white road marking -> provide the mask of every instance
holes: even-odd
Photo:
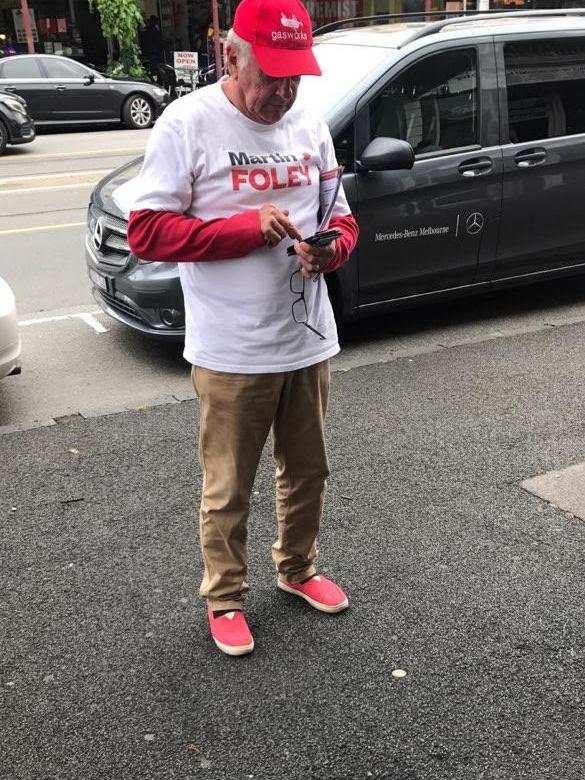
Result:
[[[87,324],[94,329],[96,333],[105,333],[109,330],[103,326],[100,322],[96,320],[93,314],[89,313],[79,314],[79,318],[83,320]]]
[[[25,182],[38,179],[62,178],[80,176],[90,176],[96,174],[106,173],[111,171],[111,167],[104,169],[90,169],[77,171],[61,172],[50,172],[33,174],[0,179],[0,185],[9,184],[20,181]]]
[[[93,187],[98,182],[100,177],[94,181],[87,181],[74,184],[42,186],[23,188],[19,188],[11,190],[0,190],[0,197],[4,195],[15,195],[41,191],[45,192],[51,190],[57,190],[74,189],[86,187]]]
[[[20,163],[32,160],[67,158],[80,158],[80,159],[113,155],[131,154],[144,152],[144,146],[139,147],[132,147],[108,149],[99,150],[92,152],[77,152],[55,153],[31,154],[26,156],[22,155],[15,157],[9,157],[2,160],[2,164],[12,162],[16,162]]]
[[[108,332],[108,330],[96,320],[94,315],[101,313],[100,309],[92,312],[87,312],[65,315],[60,315],[38,318],[27,320],[23,320],[19,322],[19,327],[26,327],[30,326],[74,319],[81,320],[91,327],[95,332],[99,334]]]
[[[26,228],[0,230],[0,235],[8,235],[22,233],[43,231],[44,230],[51,230],[83,226],[87,223],[85,222],[76,222],[74,223],[66,223],[51,225],[30,227]]]
[[[103,176],[112,172],[112,167],[104,169],[95,169],[62,173],[46,173],[6,178],[0,179],[0,193],[5,194],[15,191],[23,191],[28,186],[34,185],[35,189],[42,189],[56,186],[50,183],[54,181],[77,179],[82,179],[94,181],[98,180]]]

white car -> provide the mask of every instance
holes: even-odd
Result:
[[[9,285],[0,276],[0,379],[12,374],[20,373],[21,342],[17,317],[15,299],[13,292]]]

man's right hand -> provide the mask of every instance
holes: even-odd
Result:
[[[265,246],[274,247],[286,236],[300,241],[302,237],[295,225],[288,219],[289,211],[286,209],[282,210],[272,204],[265,204],[259,209],[260,221],[260,227]]]

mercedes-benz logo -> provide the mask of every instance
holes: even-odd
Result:
[[[92,238],[94,246],[97,251],[101,251],[104,240],[104,223],[102,218],[99,218],[96,223],[94,229]]]
[[[484,223],[484,219],[483,214],[478,212],[474,212],[467,217],[466,224],[466,230],[468,234],[473,235],[477,234],[483,229]]]

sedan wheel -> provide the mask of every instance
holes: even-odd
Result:
[[[0,121],[0,155],[2,155],[6,148],[8,140],[8,134],[6,129],[2,121]]]
[[[152,106],[148,99],[139,95],[137,95],[128,99],[123,107],[123,120],[125,125],[132,129],[141,129],[150,127],[153,121],[154,114]]]

